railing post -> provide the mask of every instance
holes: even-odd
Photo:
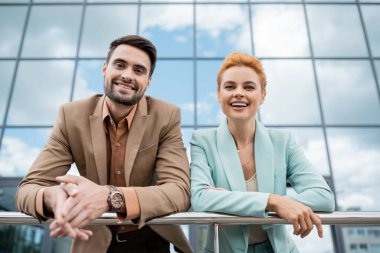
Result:
[[[219,224],[215,223],[213,224],[214,226],[214,253],[219,253],[219,232],[218,234],[219,230]]]

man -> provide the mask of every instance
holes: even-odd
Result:
[[[180,130],[180,113],[177,107],[145,95],[145,90],[149,87],[156,62],[156,49],[150,41],[135,35],[129,35],[113,41],[102,69],[105,95],[96,95],[87,99],[65,104],[60,108],[57,120],[47,144],[39,155],[26,176],[22,181],[16,196],[17,207],[23,212],[32,215],[41,221],[54,217],[55,219],[50,226],[52,237],[70,236],[74,239],[72,252],[169,252],[169,241],[181,252],[191,252],[191,249],[180,227],[171,225],[143,226],[147,220],[175,212],[187,211],[189,204],[189,168]],[[137,225],[133,226],[85,226],[91,221],[108,211],[115,211],[119,219],[133,220]],[[74,162],[81,176],[65,175]]]

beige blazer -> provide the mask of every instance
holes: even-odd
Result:
[[[180,110],[175,106],[145,95],[140,101],[128,135],[124,171],[126,185],[135,187],[141,208],[141,217],[136,221],[140,228],[150,219],[176,212],[188,211],[190,200],[189,167],[180,129]],[[101,185],[107,185],[107,164],[106,137],[102,117],[102,107],[105,99],[105,95],[96,95],[86,99],[73,102],[61,106],[56,123],[46,145],[34,162],[28,173],[21,182],[16,197],[16,205],[20,211],[32,215],[41,221],[47,220],[36,212],[35,202],[36,194],[41,187],[56,185],[55,177],[66,174],[72,163],[75,163],[81,175]],[[72,252],[106,252],[111,240],[111,234],[107,226],[88,226],[94,232],[89,241],[74,240]],[[150,227],[185,253],[191,252],[191,248],[182,231],[178,225],[156,225]]]

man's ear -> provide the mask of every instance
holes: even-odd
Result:
[[[149,88],[151,84],[151,81],[152,77],[151,75],[148,79],[147,87],[145,88]]]
[[[104,77],[106,72],[107,64],[108,66],[107,62],[104,62],[103,66],[102,67],[102,76]]]

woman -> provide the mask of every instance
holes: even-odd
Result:
[[[215,129],[200,130],[193,133],[191,144],[191,201],[194,211],[205,212],[218,212],[242,216],[266,217],[269,210],[273,211],[293,225],[294,234],[303,237],[307,236],[315,225],[321,238],[323,234],[320,218],[312,211],[323,211],[330,212],[334,210],[334,199],[333,194],[323,178],[313,167],[305,157],[301,149],[295,142],[293,137],[287,132],[265,128],[256,118],[259,107],[264,101],[266,93],[266,77],[261,64],[259,60],[249,55],[237,53],[233,53],[226,58],[219,71],[217,80],[218,84],[218,91],[217,96],[223,112],[227,118]],[[282,253],[298,251],[294,243],[288,235],[284,225],[244,225],[221,227],[219,234],[219,243],[220,251],[228,253],[249,252],[275,252]],[[205,252],[213,252],[213,229],[209,229],[205,246]],[[286,185],[287,179],[298,194],[293,197],[286,196]]]

